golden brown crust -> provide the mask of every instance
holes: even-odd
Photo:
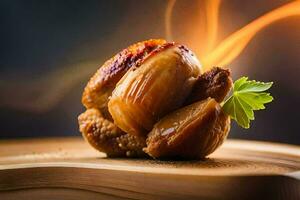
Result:
[[[82,102],[86,108],[99,108],[103,112],[107,111],[103,111],[102,109],[107,107],[107,102],[110,95],[116,84],[122,77],[131,67],[135,66],[145,57],[151,52],[160,46],[166,43],[166,40],[157,39],[153,39],[134,44],[123,50],[107,61],[103,64],[93,76],[88,83],[84,90],[82,98]]]
[[[83,136],[93,147],[102,152],[105,152],[108,156],[113,157],[125,157],[123,156],[132,157],[137,157],[146,156],[142,149],[145,145],[145,138],[133,136],[125,133],[119,129],[116,125],[108,120],[104,119],[98,109],[93,108],[87,110],[78,117],[79,125],[80,130]]]
[[[211,70],[204,73],[200,76],[194,86],[194,87],[185,104],[186,105],[199,101],[203,100],[209,97],[214,98],[218,103],[222,102],[231,89],[232,87],[232,80],[230,76],[230,72],[228,69],[224,69],[219,67],[213,67]]]

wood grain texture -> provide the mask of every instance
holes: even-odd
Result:
[[[111,159],[93,149],[80,138],[54,138],[48,139],[14,140],[0,141],[0,199],[34,199],[55,199],[59,196],[65,199],[199,199],[255,199],[259,198],[278,199],[300,199],[300,150],[298,146],[261,142],[234,140],[227,140],[223,146],[205,160],[201,161],[162,161],[147,159]]]

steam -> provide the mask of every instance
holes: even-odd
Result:
[[[176,2],[176,0],[169,0],[167,6],[165,14],[165,30],[166,38],[168,41],[172,41],[173,40],[172,37],[172,21],[171,23],[172,18],[172,14],[174,6]]]
[[[68,66],[62,67],[57,70],[51,72],[39,79],[33,80],[25,80],[20,78],[21,81],[15,82],[1,81],[0,88],[2,95],[0,102],[2,106],[7,106],[11,107],[15,109],[22,110],[39,113],[47,111],[54,107],[71,89],[81,81],[90,75],[95,71],[94,67],[97,66],[95,62],[89,62],[81,62]]]
[[[76,49],[64,56],[75,61],[70,64],[59,66],[55,66],[52,71],[47,71],[38,78],[33,79],[30,77],[26,78],[12,70],[10,73],[20,75],[16,78],[12,78],[7,74],[0,73],[0,88],[1,94],[0,103],[0,107],[12,108],[18,110],[29,112],[41,113],[46,112],[52,109],[65,98],[69,95],[72,89],[79,88],[79,84],[84,87],[89,78],[96,72],[97,68],[114,54],[135,41],[150,38],[147,34],[151,30],[154,35],[160,30],[156,19],[158,18],[149,11],[149,7],[154,6],[158,6],[150,2],[145,2],[143,7],[137,9],[135,1],[130,3],[126,3],[125,12],[120,14],[117,26],[107,30],[108,34],[104,37],[96,40],[87,48],[88,43],[82,43],[83,47],[77,46],[78,52]],[[77,92],[81,94],[83,89],[81,87]],[[136,16],[144,16],[139,21]],[[90,58],[87,58],[81,55],[82,52]],[[81,61],[78,61],[78,58],[86,58]],[[75,102],[80,102],[80,99],[76,99]]]

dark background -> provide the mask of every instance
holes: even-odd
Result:
[[[89,78],[104,61],[119,51],[132,43],[150,38],[165,38],[164,15],[167,1],[161,0],[147,0],[143,1],[135,0],[88,1],[46,0],[42,1],[34,0],[0,0],[0,134],[0,138],[63,136],[79,135],[77,120],[77,115],[84,110],[80,102],[82,90]],[[300,117],[299,101],[300,97],[300,16],[284,19],[260,31],[242,53],[228,66],[233,72],[234,80],[243,74],[253,79],[265,81],[274,81],[274,85],[271,91],[275,99],[273,103],[269,104],[267,110],[256,112],[256,119],[249,130],[243,130],[234,124],[229,138],[237,138],[263,140],[296,144],[300,144],[300,129],[298,125]],[[263,14],[290,1],[274,0],[252,0],[246,1],[232,0],[222,2],[220,10],[220,23],[219,41]],[[201,26],[195,23],[188,28],[180,28],[184,21],[193,22],[190,18],[202,9],[195,9],[196,1],[177,2],[174,10],[173,27],[174,39],[190,45],[189,32],[196,28],[201,30]],[[202,46],[193,42],[190,47],[194,49]]]

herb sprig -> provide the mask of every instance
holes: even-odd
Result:
[[[266,83],[253,80],[248,80],[248,77],[242,77],[234,82],[232,95],[223,103],[223,108],[225,113],[226,113],[234,120],[238,123],[238,125],[246,129],[250,127],[250,120],[254,120],[254,113],[253,111],[265,109],[264,104],[269,103],[273,100],[273,97],[268,93],[264,91],[268,90],[272,86],[273,82],[268,82]]]

